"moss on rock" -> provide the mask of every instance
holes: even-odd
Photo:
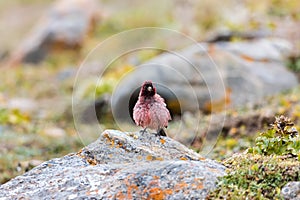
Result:
[[[300,151],[298,143],[299,143],[299,135],[292,122],[286,117],[281,116],[277,117],[270,130],[262,133],[260,135],[256,140],[254,146],[248,149],[243,154],[237,154],[221,162],[228,168],[227,175],[221,178],[215,191],[210,193],[207,197],[207,199],[239,199],[243,198],[252,199],[281,199],[283,198],[280,193],[281,188],[287,183],[291,181],[300,181],[300,166],[299,155]]]

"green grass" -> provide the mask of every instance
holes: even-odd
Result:
[[[289,181],[300,181],[300,173],[299,169],[300,163],[300,137],[292,122],[286,117],[281,116],[277,117],[270,130],[261,133],[259,137],[257,137],[254,144],[243,153],[237,154],[221,162],[228,168],[226,176],[220,178],[218,184],[217,189],[209,194],[208,199],[238,199],[242,197],[246,199],[282,199],[280,192],[282,187]]]

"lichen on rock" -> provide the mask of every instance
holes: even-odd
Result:
[[[21,176],[19,176],[0,186],[0,198],[29,198],[34,199],[38,198],[71,199],[87,198],[122,199],[139,199],[143,198],[158,199],[203,199],[209,191],[215,189],[217,177],[225,175],[225,167],[217,162],[203,157],[176,141],[167,137],[159,137],[151,133],[145,132],[126,133],[114,130],[107,130],[103,132],[98,140],[82,149],[77,153],[71,154],[45,162]]]

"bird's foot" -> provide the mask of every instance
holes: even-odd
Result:
[[[147,129],[146,131],[147,128],[141,130],[139,130],[141,131],[139,132],[143,134],[147,132]]]
[[[158,136],[162,136],[167,137],[167,135],[165,131],[163,130],[165,129],[160,129],[160,131],[159,129],[155,135]]]

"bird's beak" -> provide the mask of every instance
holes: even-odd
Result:
[[[148,86],[150,87],[147,87],[147,89],[149,92],[152,91],[152,87]]]

